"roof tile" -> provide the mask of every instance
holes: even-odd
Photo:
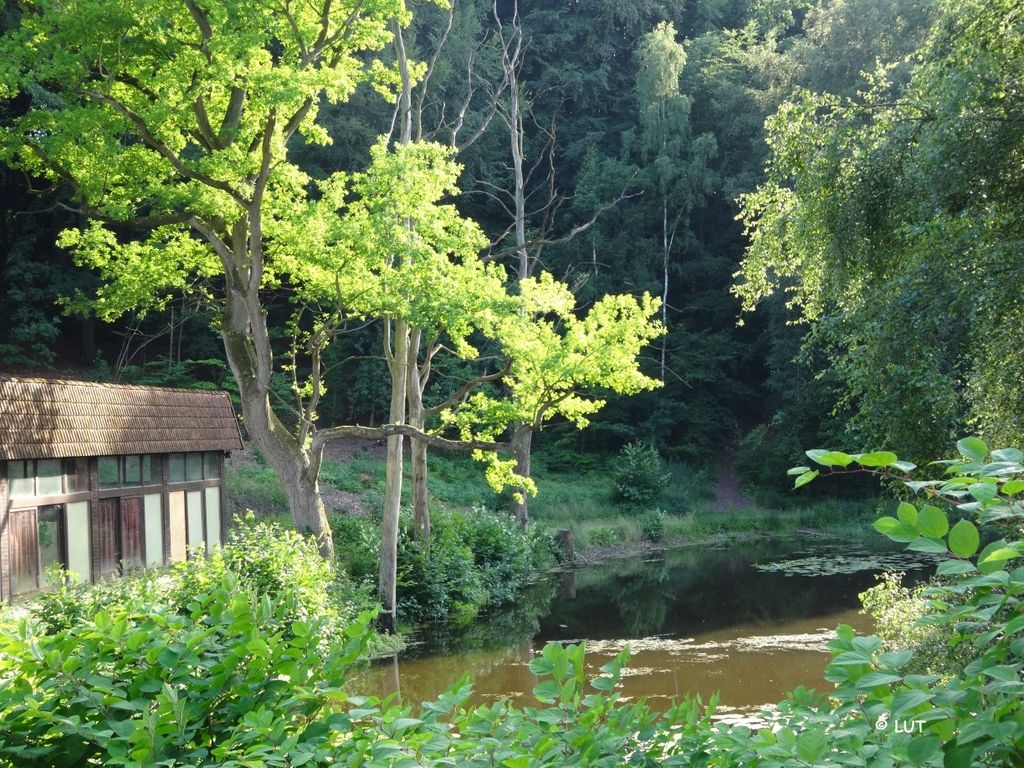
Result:
[[[0,376],[0,459],[55,458],[119,454],[241,449],[241,439],[236,416],[226,393],[203,390],[182,390],[59,380],[33,379]]]

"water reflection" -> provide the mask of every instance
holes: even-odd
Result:
[[[633,654],[623,685],[624,696],[645,696],[658,708],[687,693],[707,696],[719,690],[724,706],[746,711],[777,700],[797,685],[826,689],[821,677],[828,659],[825,644],[838,624],[845,623],[870,632],[870,621],[857,612],[857,594],[875,583],[872,572],[795,577],[760,571],[752,566],[801,551],[794,542],[764,541],[718,550],[692,548],[676,550],[645,561],[618,562],[555,575],[532,588],[516,606],[463,628],[437,627],[423,631],[403,657],[373,667],[351,682],[350,690],[373,693],[398,693],[406,704],[431,699],[467,672],[473,679],[476,702],[506,696],[530,704],[537,680],[526,665],[547,640],[586,641],[592,674],[628,643]],[[822,552],[820,545],[805,551]]]

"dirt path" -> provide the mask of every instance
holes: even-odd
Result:
[[[713,504],[715,512],[726,512],[736,510],[752,510],[757,508],[756,504],[743,494],[739,478],[735,466],[734,455],[723,451],[718,455],[718,467],[715,486],[715,495]]]

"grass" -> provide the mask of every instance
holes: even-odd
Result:
[[[711,472],[679,463],[665,465],[671,480],[655,506],[665,511],[665,541],[694,541],[725,534],[776,534],[798,529],[825,530],[861,529],[874,518],[878,500],[823,499],[784,509],[767,509],[712,512],[713,481]],[[612,500],[613,482],[606,466],[571,472],[551,470],[541,454],[534,459],[534,477],[540,492],[529,501],[531,520],[550,529],[572,529],[577,551],[641,541],[642,532],[638,516],[616,506]],[[465,455],[433,453],[429,460],[429,486],[433,504],[452,509],[467,509],[480,504],[496,509],[509,506],[509,494],[498,495],[485,484],[482,466]],[[233,513],[253,508],[261,519],[289,520],[287,505],[281,486],[272,469],[258,463],[229,468],[227,479],[229,510]],[[355,494],[366,513],[376,515],[383,506],[384,458],[359,453],[347,462],[324,460],[320,487]],[[410,483],[404,483],[403,504],[410,504]]]

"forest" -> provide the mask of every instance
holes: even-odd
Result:
[[[504,765],[619,764],[1011,764],[1022,756],[1020,598],[1021,451],[1024,435],[1024,81],[1024,6],[1013,0],[318,0],[7,1],[0,24],[0,373],[229,391],[259,462],[268,467],[298,535],[240,526],[236,551],[178,569],[171,584],[146,579],[85,604],[69,586],[47,598],[40,625],[0,637],[10,659],[36,657],[19,672],[0,670],[0,712],[15,725],[0,760],[42,759],[66,741],[70,764],[197,765],[417,764],[471,757]],[[875,497],[879,476],[896,512],[876,517],[875,530],[918,551],[946,557],[922,622],[951,632],[907,649],[839,629],[827,678],[837,689],[829,703],[797,692],[782,709],[782,731],[717,730],[700,700],[686,699],[662,718],[613,694],[628,654],[605,666],[586,696],[582,646],[549,646],[530,663],[544,709],[464,709],[461,687],[417,714],[346,697],[335,684],[365,651],[372,616],[317,594],[330,584],[354,596],[353,574],[377,588],[377,627],[393,634],[401,617],[399,583],[421,585],[429,572],[438,591],[458,581],[462,562],[485,564],[465,591],[506,601],[501,582],[526,583],[546,533],[527,528],[544,484],[585,471],[615,475],[618,502],[664,536],[662,459],[712,478],[735,471],[740,494],[767,508],[790,504],[794,493]],[[373,532],[328,513],[323,491],[343,474],[328,447],[345,439],[386,442]],[[471,456],[507,516],[435,510],[449,455]],[[181,639],[179,664],[138,675],[99,635],[126,636],[153,665],[164,620]],[[112,682],[82,700],[75,665],[63,670],[60,643],[82,643]],[[187,718],[175,694],[201,666],[233,692],[198,689]],[[69,686],[40,710],[4,697],[54,678]],[[918,739],[873,731],[880,713],[925,718]],[[968,649],[957,663],[928,649],[931,642]],[[258,690],[268,668],[296,686]],[[365,537],[374,538],[373,563],[357,562]],[[322,662],[303,652],[322,629]],[[268,553],[246,536],[291,543]],[[102,723],[75,707],[101,701]],[[204,647],[204,615],[222,645]],[[176,718],[192,729],[174,736],[165,726]],[[139,703],[159,691],[159,710]]]

